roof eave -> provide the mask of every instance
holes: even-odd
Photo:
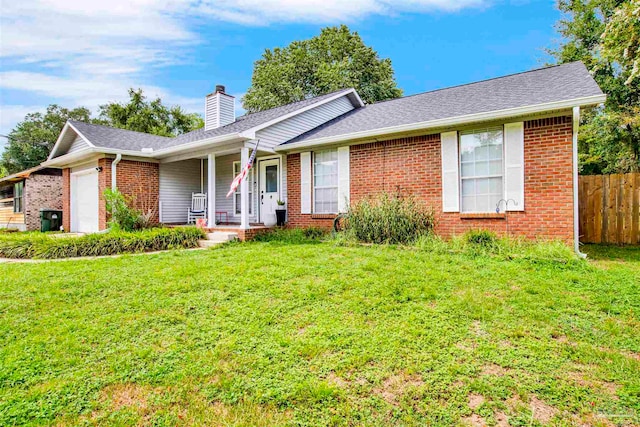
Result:
[[[241,137],[238,133],[232,133],[213,138],[208,138],[177,146],[150,152],[146,152],[134,150],[127,150],[105,147],[98,147],[94,146],[76,152],[63,155],[43,162],[40,166],[49,167],[64,167],[69,164],[71,164],[95,154],[120,154],[124,156],[128,156],[141,158],[158,159],[182,153],[186,151],[190,151],[224,142],[231,142],[235,140],[241,141],[246,139]]]
[[[64,136],[70,127],[77,135],[79,135],[91,148],[96,146],[86,137],[68,120],[67,120],[60,134],[49,155],[47,160],[50,160],[54,158],[53,156],[55,155]]]
[[[345,134],[291,143],[286,143],[276,147],[274,151],[284,153],[294,151],[299,151],[304,148],[308,148],[339,143],[351,140],[389,135],[399,133],[469,124],[488,120],[505,119],[512,117],[545,112],[565,108],[593,106],[603,103],[606,99],[605,94],[586,97],[522,107],[486,112],[408,124]]]

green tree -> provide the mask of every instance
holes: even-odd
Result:
[[[0,178],[2,178],[8,175],[8,173],[5,167],[0,165]]]
[[[636,88],[636,91],[640,84],[640,0],[631,0],[620,5],[607,23],[602,37],[603,47],[602,53],[604,58],[613,63],[617,63],[621,68],[621,75],[627,77],[625,84]]]
[[[255,62],[251,86],[242,100],[244,108],[250,112],[260,111],[349,87],[354,87],[365,102],[370,103],[402,96],[402,91],[397,87],[391,62],[389,58],[381,59],[375,50],[365,44],[357,32],[351,32],[347,26],[343,25],[338,27],[329,27],[322,29],[319,35],[308,40],[296,41],[283,48],[267,49],[259,60]]]
[[[640,121],[637,116],[640,111],[640,85],[638,81],[638,20],[639,0],[559,0],[558,7],[564,16],[556,26],[563,39],[559,47],[549,51],[559,63],[582,60],[608,97],[604,107],[585,112],[582,119],[579,142],[581,172],[586,174],[605,173],[620,173],[640,170]]]
[[[141,89],[129,89],[129,101],[125,103],[112,102],[99,107],[98,123],[118,128],[164,136],[174,136],[204,127],[204,120],[196,113],[187,113],[179,106],[168,107],[162,104],[160,97],[148,102]]]
[[[90,121],[90,112],[87,108],[81,107],[69,109],[53,104],[48,107],[45,113],[31,113],[26,115],[24,120],[16,125],[14,129],[8,134],[9,138],[0,161],[0,168],[4,168],[9,175],[38,165],[47,158],[51,149],[55,143],[64,125],[68,119]]]

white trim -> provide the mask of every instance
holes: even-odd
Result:
[[[257,164],[255,169],[257,169],[257,204],[256,221],[264,223],[262,208],[263,185],[264,183],[262,179],[262,166],[264,165],[269,166],[268,162],[272,165],[276,165],[278,169],[278,181],[277,200],[282,199],[282,161],[280,156],[273,156],[266,158],[256,159]]]
[[[504,124],[503,142],[504,146],[503,153],[504,184],[503,192],[506,202],[505,211],[525,211],[525,170],[524,121],[509,123]],[[516,183],[518,187],[514,189]]]
[[[573,199],[574,243],[574,250],[579,257],[586,258],[587,254],[580,252],[579,231],[579,209],[578,172],[579,174],[578,165],[578,137],[580,118],[580,106],[573,106],[572,134],[572,152],[573,182]]]
[[[259,187],[258,180],[255,175],[255,170],[259,161],[257,157],[254,161],[255,165],[250,169],[248,175],[245,179],[249,179],[251,185],[255,181]],[[241,217],[241,212],[237,214],[236,198],[236,194],[241,194],[240,185],[234,192],[232,196],[233,198],[232,202],[233,208],[232,216],[236,218]],[[250,195],[249,199],[250,209],[249,215],[257,217],[256,213],[255,204],[256,206],[255,199],[256,193],[249,191]],[[243,170],[242,169],[242,164],[240,160],[236,160],[232,162],[232,179],[236,177],[239,172],[237,174],[235,170],[237,163],[239,171]]]
[[[346,212],[349,210],[350,202],[350,146],[343,146],[338,148],[338,212]]]
[[[312,175],[312,160],[310,151],[300,153],[300,204],[301,214],[312,214],[312,188],[313,184]]]
[[[356,132],[281,145],[275,148],[277,152],[288,152],[292,150],[307,148],[342,142],[354,139],[365,138],[418,130],[462,125],[489,120],[497,120],[529,114],[533,114],[557,109],[570,108],[577,105],[581,106],[596,105],[606,101],[606,95],[597,95],[593,96],[563,101],[559,101],[522,107],[478,113],[402,125]]]
[[[353,94],[356,98],[360,107],[364,106],[364,104],[355,90],[356,89],[350,89],[338,93],[321,101],[316,102],[266,122],[244,131],[240,133],[240,135],[250,139],[255,139],[257,131],[264,129],[282,121],[288,119],[304,112],[325,104],[339,98]]]
[[[458,131],[446,132],[440,135],[441,154],[441,195],[443,212],[459,212],[461,195],[460,186],[460,173],[459,146]]]
[[[80,136],[87,145],[91,148],[95,148],[95,145],[87,138],[74,126],[68,121],[65,124],[48,157],[47,160],[51,160],[56,153],[59,148],[63,137],[70,127],[78,136]]]
[[[216,227],[215,220],[216,184],[216,180],[215,176],[216,172],[216,157],[215,153],[209,153],[207,157],[207,193],[208,201],[207,199],[208,207],[208,223],[209,227]],[[201,179],[202,181],[202,168],[205,161],[201,160]],[[203,188],[203,182],[201,181],[201,188]]]
[[[248,193],[248,186],[247,177],[243,178],[240,183],[241,193],[241,224],[240,228],[245,230],[249,228],[249,217],[248,206],[249,202]],[[246,165],[249,159],[249,149],[245,147],[241,147],[241,164]]]

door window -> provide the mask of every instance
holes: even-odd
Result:
[[[273,193],[278,191],[278,180],[277,165],[269,165],[265,167],[265,191],[268,193]]]

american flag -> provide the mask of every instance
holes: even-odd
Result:
[[[228,198],[235,192],[237,188],[248,173],[251,168],[256,156],[259,140],[258,140],[254,149],[251,155],[243,169],[240,172],[234,179],[231,184],[230,189],[226,196]]]

